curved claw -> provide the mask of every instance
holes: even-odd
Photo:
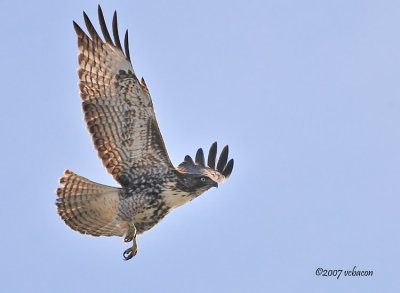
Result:
[[[129,248],[124,251],[123,256],[126,261],[131,259],[132,257],[136,255],[138,250],[137,247],[133,246],[134,247]]]
[[[124,242],[127,243],[133,240],[133,234],[129,234],[124,238]]]
[[[126,235],[124,239],[124,242],[127,243],[133,240],[136,236],[136,228],[133,223],[132,221],[129,225],[129,229],[127,234]]]

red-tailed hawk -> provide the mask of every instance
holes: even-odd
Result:
[[[100,25],[105,41],[103,42],[85,13],[83,15],[90,38],[85,33],[77,24],[73,22],[78,39],[79,55],[79,86],[85,120],[96,150],[107,170],[122,187],[117,188],[95,183],[68,170],[60,180],[60,187],[56,192],[58,196],[56,203],[59,214],[69,227],[82,233],[97,236],[122,236],[125,242],[133,241],[133,246],[124,252],[124,257],[127,261],[137,253],[136,235],[151,229],[173,209],[192,200],[212,187],[216,187],[228,178],[233,168],[233,158],[228,163],[228,146],[224,147],[216,165],[217,143],[212,144],[208,156],[207,165],[201,147],[196,154],[195,161],[188,155],[176,169],[171,163],[157,123],[150,93],[143,79],[139,82],[131,64],[128,43],[128,32],[126,31],[123,50],[119,38],[116,12],[113,18],[113,40],[108,32],[100,5],[98,11]]]

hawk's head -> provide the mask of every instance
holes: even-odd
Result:
[[[200,147],[196,153],[195,162],[193,160],[189,155],[185,156],[184,161],[179,165],[177,169],[181,175],[181,180],[182,189],[194,192],[198,195],[206,191],[212,187],[218,187],[218,183],[224,182],[230,175],[232,171],[234,163],[233,159],[228,160],[228,154],[229,150],[228,145],[224,147],[221,153],[217,164],[216,165],[217,145],[215,141],[210,147],[207,164],[206,166],[205,162],[204,151]]]

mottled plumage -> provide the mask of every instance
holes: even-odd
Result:
[[[125,242],[133,241],[133,246],[124,252],[125,259],[129,259],[137,253],[136,235],[145,232],[153,227],[173,209],[190,201],[209,189],[226,180],[233,170],[233,158],[228,163],[228,145],[223,149],[216,165],[217,143],[211,145],[206,166],[203,150],[199,149],[196,154],[195,161],[188,155],[176,169],[171,163],[161,134],[157,122],[150,94],[143,77],[139,82],[131,64],[128,44],[128,33],[126,32],[124,42],[125,53],[121,45],[118,32],[116,12],[113,18],[113,40],[107,28],[100,5],[98,10],[100,26],[105,42],[103,42],[85,13],[84,18],[90,37],[74,22],[74,27],[78,37],[79,63],[78,75],[80,80],[79,85],[85,121],[99,156],[107,170],[122,187],[118,188],[95,183],[68,170],[60,180],[60,186],[57,190],[58,197],[56,203],[59,214],[68,226],[82,233],[97,236],[125,236]]]

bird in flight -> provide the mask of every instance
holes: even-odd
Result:
[[[79,67],[78,72],[80,93],[85,122],[99,157],[107,170],[122,188],[113,187],[96,183],[67,170],[60,180],[60,187],[56,190],[57,197],[56,204],[58,213],[69,227],[81,233],[96,236],[117,236],[124,237],[124,242],[132,242],[132,246],[124,251],[123,256],[127,261],[137,254],[138,249],[136,236],[149,230],[162,220],[170,211],[192,200],[212,187],[216,187],[230,176],[234,163],[233,159],[228,160],[228,146],[223,147],[217,163],[217,142],[211,145],[206,163],[203,150],[199,147],[194,160],[188,155],[184,157],[184,161],[175,168],[171,162],[157,122],[150,93],[143,78],[139,81],[131,64],[128,41],[128,31],[126,31],[123,50],[119,36],[116,11],[114,13],[112,27],[113,39],[107,28],[100,5],[98,6],[98,17],[104,41],[100,37],[84,11],[83,15],[90,38],[77,23],[73,22],[78,40],[79,56]]]

